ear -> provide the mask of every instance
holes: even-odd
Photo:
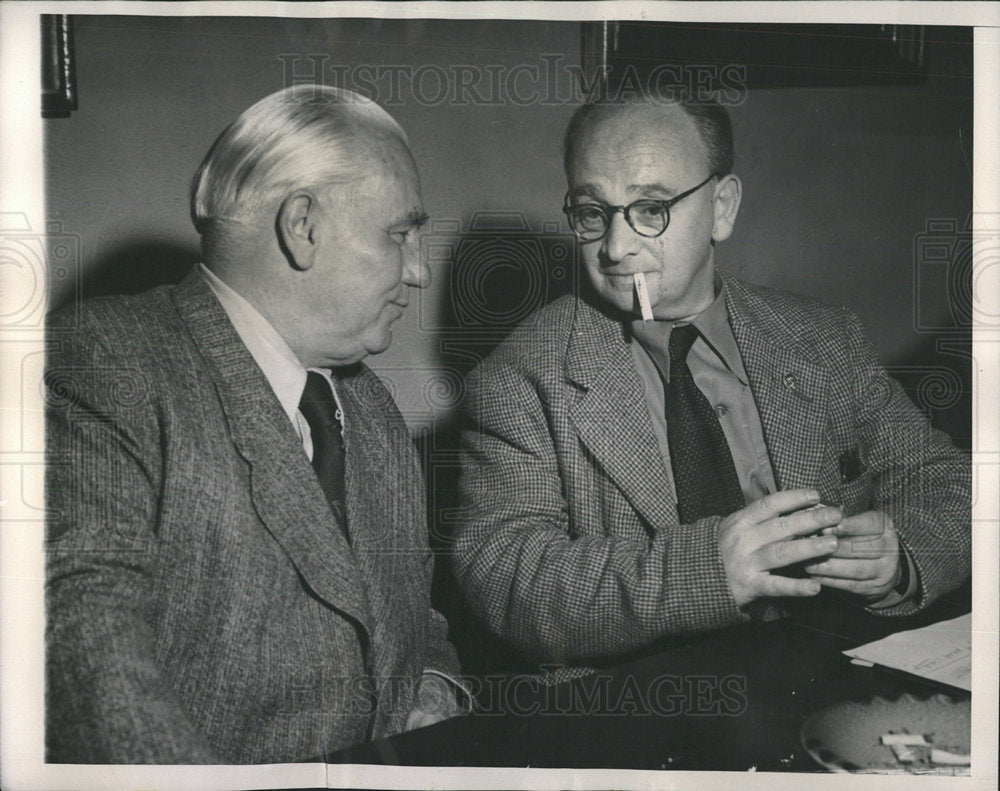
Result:
[[[299,190],[288,195],[281,204],[276,220],[276,229],[281,247],[291,265],[301,270],[307,270],[313,266],[317,250],[317,242],[316,225],[318,217],[318,206],[315,195],[309,191]]]
[[[716,186],[713,204],[714,208],[714,222],[712,234],[713,243],[728,239],[733,230],[740,206],[742,190],[740,179],[734,175],[730,174],[723,177]]]

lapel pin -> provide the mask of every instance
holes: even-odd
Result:
[[[813,399],[806,394],[801,388],[799,383],[799,379],[793,372],[788,372],[782,378],[782,383],[787,390],[806,401],[812,401]]]

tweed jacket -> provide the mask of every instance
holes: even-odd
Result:
[[[48,391],[47,692],[48,761],[115,763],[261,763],[314,760],[347,745],[401,731],[412,705],[415,685],[425,668],[455,675],[458,669],[442,617],[429,606],[430,564],[422,473],[404,423],[382,382],[362,364],[338,379],[338,393],[347,417],[345,430],[348,543],[327,502],[289,419],[204,279],[195,271],[177,286],[88,302],[67,319],[76,329],[53,337],[47,376]]]
[[[748,619],[732,598],[718,548],[718,516],[680,525],[670,476],[654,437],[643,390],[620,319],[575,296],[559,298],[521,326],[474,371],[468,381],[462,444],[461,494],[464,506],[455,545],[455,574],[473,609],[490,630],[537,660],[569,668],[601,664],[643,649],[662,639],[726,626]],[[941,433],[934,431],[881,366],[856,317],[848,310],[825,306],[794,295],[754,287],[727,276],[727,309],[758,409],[779,489],[817,487],[825,502],[842,504],[848,514],[878,508],[890,514],[920,581],[915,597],[879,613],[909,614],[961,583],[971,568],[970,463]],[[840,465],[844,458],[857,459],[857,473],[845,481]]]

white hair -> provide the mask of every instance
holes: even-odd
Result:
[[[196,173],[191,190],[191,214],[196,229],[203,234],[211,221],[219,219],[244,220],[294,189],[320,187],[352,180],[359,175],[358,141],[382,134],[392,136],[407,144],[405,133],[395,120],[372,100],[351,91],[328,86],[304,84],[284,89],[266,97],[247,109],[219,135]]]

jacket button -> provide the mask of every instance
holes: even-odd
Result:
[[[727,415],[729,410],[725,404],[720,404],[715,407],[715,411],[717,415],[717,417],[721,419]]]
[[[786,388],[790,390],[796,390],[798,387],[798,380],[796,376],[792,373],[786,373],[783,378],[783,383]]]

